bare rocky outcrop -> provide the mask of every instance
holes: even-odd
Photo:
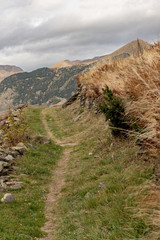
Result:
[[[87,108],[89,110],[93,110],[96,114],[100,112],[99,103],[101,99],[101,97],[100,96],[96,97],[88,97],[86,94],[85,88],[82,84],[78,84],[77,90],[76,94],[75,94],[65,102],[62,106],[62,108],[65,108],[70,105],[77,100],[79,103],[80,108]]]

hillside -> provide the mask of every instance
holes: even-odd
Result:
[[[120,59],[128,58],[132,53],[137,54],[139,50],[143,53],[143,50],[151,47],[151,45],[142,40],[137,40],[129,43],[117,50],[111,54],[104,56],[95,57],[92,59],[88,59],[81,61],[80,60],[72,61],[66,60],[61,62],[54,65],[50,68],[44,68],[36,70],[30,73],[24,73],[16,74],[12,76],[5,78],[0,86],[0,101],[6,107],[3,107],[1,103],[0,109],[5,108],[9,105],[16,105],[20,103],[39,104],[39,105],[46,104],[58,103],[60,100],[60,98],[66,99],[71,97],[76,91],[77,86],[76,79],[77,74],[82,74],[82,72],[93,67],[96,68],[96,64],[100,65],[105,63],[109,61],[114,61]],[[18,71],[22,70],[13,66],[3,66],[1,71],[7,70],[10,71]],[[100,81],[98,88],[101,88],[102,81]],[[90,78],[84,78],[87,79],[87,84],[89,84]],[[117,81],[119,85],[120,84],[118,79]]]
[[[125,115],[127,119],[131,119],[141,130],[139,134],[137,132],[136,138],[145,145],[152,156],[157,157],[157,154],[160,150],[160,116],[159,112],[160,100],[160,70],[159,66],[160,60],[160,43],[157,43],[149,49],[143,52],[136,56],[132,55],[132,56],[126,59],[122,59],[114,62],[108,63],[103,63],[100,65],[94,67],[87,73],[81,76],[78,80],[79,85],[81,85],[81,95],[83,99],[83,105],[90,103],[90,105],[93,105],[94,99],[99,99],[102,97],[103,93],[102,89],[106,87],[106,85],[112,90],[115,96],[122,100],[125,107]],[[84,101],[85,98],[88,99],[88,103]]]
[[[75,93],[77,85],[76,84],[76,76],[83,71],[88,69],[89,66],[78,65],[68,68],[55,69],[43,68],[39,69],[29,73],[26,72],[22,73],[15,74],[9,77],[4,79],[1,83],[0,88],[0,97],[1,103],[7,103],[16,105],[21,103],[36,104],[42,105],[43,104],[56,103],[60,101],[59,98],[67,98],[71,97],[73,93]]]
[[[16,66],[8,65],[0,65],[0,82],[7,77],[12,75],[16,73],[22,72],[24,71],[20,68]]]

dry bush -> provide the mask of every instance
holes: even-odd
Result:
[[[157,43],[151,50],[146,52],[141,60],[141,63],[135,61],[135,63],[128,66],[126,70],[125,79],[125,91],[130,98],[126,103],[126,109],[127,115],[134,117],[137,121],[144,129],[143,133],[138,136],[148,146],[150,150],[153,154],[157,154],[157,150],[160,149],[160,43]]]
[[[137,138],[141,140],[148,148],[153,154],[157,155],[157,150],[160,150],[160,43],[158,42],[148,50],[144,51],[138,51],[138,56],[133,55],[126,59],[117,60],[116,62],[107,63],[100,65],[95,66],[90,72],[88,72],[79,78],[79,83],[81,83],[83,87],[82,89],[88,97],[98,97],[102,92],[102,88],[105,88],[106,85],[118,96],[123,99],[126,105],[126,113],[127,117],[133,118],[142,129],[141,133],[137,134]]]

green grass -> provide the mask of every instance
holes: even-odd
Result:
[[[59,201],[57,209],[55,213],[57,220],[57,233],[54,239],[57,240],[102,240],[106,239],[111,240],[144,239],[148,234],[152,234],[155,230],[151,220],[152,216],[152,209],[143,211],[143,209],[147,208],[144,204],[143,199],[150,194],[150,187],[153,182],[153,166],[151,162],[147,161],[142,157],[137,157],[138,146],[135,146],[134,143],[124,139],[115,139],[111,137],[109,131],[104,129],[104,125],[95,117],[88,117],[84,115],[84,120],[74,124],[73,118],[74,114],[67,109],[65,110],[55,109],[52,113],[54,115],[56,110],[56,119],[62,119],[59,121],[52,121],[52,129],[61,125],[65,125],[65,134],[70,136],[81,129],[80,141],[78,145],[74,147],[69,160],[66,178],[66,184],[62,190],[62,196]],[[59,131],[64,134],[63,130],[59,127]],[[75,130],[75,124],[79,126]],[[110,148],[111,143],[113,143],[113,147]],[[48,119],[52,115],[48,114]],[[101,138],[101,142],[97,139]],[[88,155],[92,152],[92,156]],[[142,209],[143,214],[140,213]]]
[[[46,119],[50,128],[50,129],[54,134],[55,136],[61,140],[64,138],[66,138],[70,137],[70,138],[84,130],[84,128],[83,124],[81,125],[75,121],[74,120],[68,112],[66,115],[66,110],[62,109],[58,107],[54,107],[56,108],[49,108],[46,115]]]
[[[47,113],[46,118],[47,122],[50,129],[54,134],[56,138],[61,139],[62,139],[64,135],[60,129],[59,126],[58,127],[55,123],[55,121],[54,117],[48,114]]]
[[[88,154],[88,147],[86,142],[86,147],[79,145],[72,154],[70,161],[70,167],[72,170],[72,175],[70,170],[67,177],[67,184],[63,190],[64,194],[59,204],[59,219],[61,219],[58,229],[58,234],[56,239],[75,239],[79,240],[84,239],[91,239],[95,240],[104,239],[114,240],[135,239],[143,237],[146,233],[150,231],[152,227],[147,222],[146,218],[139,216],[137,218],[135,209],[138,208],[138,199],[140,198],[140,194],[135,194],[140,186],[152,180],[152,176],[153,172],[152,167],[149,163],[144,163],[142,158],[140,162],[135,159],[135,149],[129,148],[126,143],[125,146],[117,146],[118,150],[113,149],[114,155],[114,160],[112,157],[112,152],[100,159],[92,157],[85,159]],[[83,148],[83,155],[82,153],[81,148]],[[78,161],[74,161],[75,158]]]
[[[53,205],[53,217],[56,218],[54,240],[129,240],[141,239],[146,240],[148,235],[151,239],[158,240],[158,238],[154,238],[155,227],[151,221],[153,211],[157,209],[148,202],[147,197],[150,195],[151,185],[153,185],[153,164],[142,157],[137,156],[138,146],[136,146],[130,141],[122,139],[116,139],[112,137],[100,116],[93,116],[92,113],[87,114],[83,111],[83,119],[77,122],[73,121],[76,117],[75,112],[79,115],[79,110],[71,109],[49,108],[46,112],[46,118],[50,128],[59,139],[67,138],[72,141],[77,141],[77,145],[72,148],[71,154],[68,160],[65,176],[65,183],[55,208]],[[18,159],[17,166],[21,167],[23,175],[18,176],[23,183],[23,189],[11,191],[15,197],[16,201],[10,204],[4,204],[0,203],[0,239],[5,240],[35,239],[44,236],[44,233],[40,230],[46,220],[44,214],[44,209],[46,198],[48,191],[48,184],[51,180],[51,171],[56,167],[56,163],[62,153],[62,148],[53,143],[46,145],[34,146],[27,152],[23,158]],[[25,113],[31,129],[38,133],[46,134],[40,119],[41,108],[29,108]],[[89,155],[90,151],[94,154]],[[150,206],[148,209],[147,204]]]
[[[17,172],[18,181],[22,181],[22,188],[18,190],[8,190],[15,196],[15,201],[12,203],[0,203],[0,240],[25,240],[36,239],[45,236],[41,229],[45,222],[44,208],[47,195],[48,191],[48,185],[51,180],[51,172],[56,166],[57,161],[61,155],[62,149],[61,147],[56,145],[53,142],[47,145],[38,145],[30,147],[29,151],[21,158],[16,160],[16,165],[22,169],[19,173]],[[43,126],[40,121],[39,117],[40,113],[40,109],[35,109],[27,109],[26,113],[29,120],[29,124],[31,128],[38,132],[45,133]],[[1,199],[4,193],[0,193],[0,197]]]
[[[43,108],[41,107],[29,107],[25,109],[24,113],[28,124],[30,129],[35,133],[43,135],[47,134],[46,133],[40,118],[41,112]]]

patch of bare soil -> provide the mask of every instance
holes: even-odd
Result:
[[[46,199],[45,214],[47,220],[44,226],[43,228],[42,226],[42,231],[46,232],[48,235],[44,238],[38,239],[41,240],[52,240],[54,239],[56,219],[55,217],[56,215],[57,202],[61,195],[61,191],[63,187],[65,184],[65,175],[67,168],[67,161],[69,158],[70,153],[72,149],[67,147],[64,151],[62,158],[59,161],[56,170],[53,171],[52,177],[49,189],[49,194],[48,194]],[[58,141],[50,130],[48,126],[47,122],[45,118],[45,110],[44,108],[41,115],[41,119],[44,125],[46,131],[49,138],[56,142],[57,144],[65,147],[66,146],[72,146],[76,144],[64,142],[62,143]]]

